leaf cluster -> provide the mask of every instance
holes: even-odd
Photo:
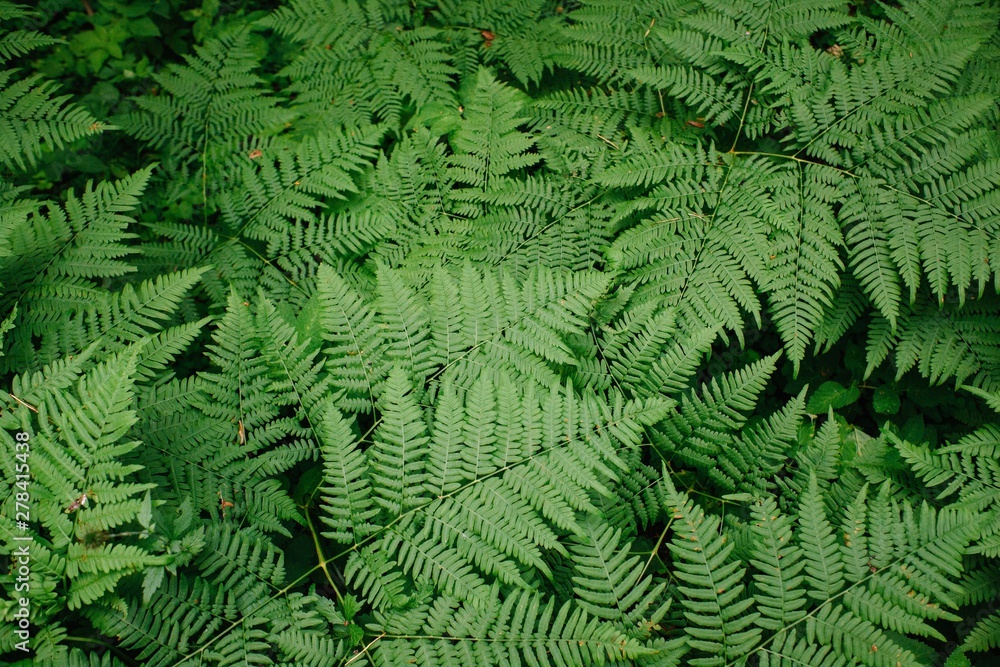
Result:
[[[480,665],[819,666],[986,665],[1000,642],[1000,420],[1000,100],[998,9],[986,0],[914,0],[882,5],[814,0],[506,0],[286,0],[270,11],[226,13],[204,2],[189,51],[140,72],[147,84],[97,115],[26,64],[25,56],[67,36],[24,27],[28,9],[0,1],[0,476],[0,553],[8,557],[30,537],[31,657],[19,650],[17,569],[0,572],[0,654],[28,665]],[[34,171],[81,145],[109,152],[99,132],[137,147],[132,170],[61,192],[31,184]],[[150,20],[162,15],[136,0],[113,9]]]

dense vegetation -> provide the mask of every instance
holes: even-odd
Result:
[[[0,466],[1,660],[34,665],[464,665],[833,666],[994,665],[1000,632],[1000,17],[996,2],[965,0],[842,3],[831,0],[42,0],[32,9],[0,0]],[[18,623],[20,548],[30,540],[28,652]],[[14,521],[23,499],[31,511],[27,527]]]

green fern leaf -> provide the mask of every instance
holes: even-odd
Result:
[[[685,627],[689,645],[704,656],[690,659],[690,664],[703,666],[720,665],[747,655],[760,638],[761,630],[752,626],[760,614],[748,611],[755,600],[744,596],[744,585],[740,582],[746,570],[740,567],[740,561],[731,558],[733,546],[719,530],[720,522],[717,517],[707,515],[684,495],[678,493],[665,469],[663,479],[670,513],[675,520],[675,534],[669,546],[677,578],[683,583],[678,588],[689,624]]]

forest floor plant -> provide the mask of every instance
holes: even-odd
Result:
[[[1000,6],[992,0],[231,0],[42,0],[33,8],[0,2],[0,662],[45,667],[637,665],[652,667],[996,666],[1000,635]]]

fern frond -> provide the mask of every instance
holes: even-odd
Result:
[[[809,585],[809,596],[815,599],[824,600],[830,599],[839,593],[843,586],[843,571],[844,567],[833,529],[828,519],[817,479],[815,473],[811,472],[808,486],[800,496],[798,521],[800,530],[799,537],[803,553],[804,572],[805,580]]]
[[[652,576],[643,577],[644,569],[636,566],[642,561],[639,556],[630,556],[630,543],[620,547],[621,533],[605,525],[584,538],[577,538],[577,544],[573,545],[574,569],[577,575],[572,578],[580,607],[596,617],[621,622],[627,627],[635,625],[643,620],[650,607],[655,604],[665,587],[664,582],[650,588]],[[656,614],[662,616],[665,608]]]
[[[414,392],[412,381],[404,370],[394,369],[390,374],[378,407],[382,415],[382,422],[373,435],[374,444],[369,454],[371,479],[373,484],[374,500],[390,516],[397,516],[422,501],[422,473],[428,440],[425,421]]]
[[[689,645],[704,657],[690,658],[690,664],[703,666],[720,665],[747,655],[760,638],[761,629],[753,626],[759,615],[749,611],[754,602],[752,597],[744,596],[744,585],[740,583],[746,570],[740,567],[740,561],[731,557],[734,546],[721,532],[719,519],[704,512],[684,495],[677,492],[665,469],[663,479],[670,513],[675,520],[675,533],[669,545],[676,576],[682,583],[678,587],[689,625],[685,627]]]
[[[781,513],[773,497],[766,496],[751,505],[751,530],[758,539],[753,545],[751,561],[754,571],[756,609],[761,615],[754,621],[764,629],[777,630],[793,624],[805,617],[806,595],[801,586],[805,576],[801,573],[806,564],[801,561],[802,553],[792,545],[792,519]]]
[[[214,184],[222,181],[220,177],[247,159],[238,152],[248,136],[266,137],[277,133],[295,115],[278,107],[276,98],[262,90],[264,80],[253,71],[259,67],[261,55],[252,48],[250,29],[239,28],[194,48],[194,54],[185,56],[186,65],[172,65],[153,77],[164,95],[137,97],[134,102],[140,110],[115,119],[122,128],[134,136],[155,146],[167,148],[174,158],[186,165],[196,161],[201,169],[203,182]]]
[[[314,137],[307,137],[296,145],[278,141],[259,157],[245,161],[232,190],[220,194],[219,203],[223,219],[229,227],[249,238],[267,241],[270,247],[269,255],[286,235],[288,228],[316,224],[317,218],[315,212],[324,202],[342,198],[358,189],[351,177],[366,166],[373,153],[371,146],[378,141],[378,130],[326,132]]]
[[[138,657],[152,667],[165,667],[182,658],[189,648],[205,640],[222,627],[225,616],[226,597],[222,588],[212,588],[205,580],[181,577],[171,579],[163,589],[155,593],[148,606],[132,599],[127,614],[122,615],[108,609],[95,609],[87,613],[90,620],[108,635],[121,637],[121,646],[126,649],[139,648]]]
[[[56,83],[44,80],[38,73],[16,78],[17,70],[5,69],[0,74],[0,160],[0,164],[7,169],[25,170],[38,162],[47,147],[61,149],[80,138],[116,128],[98,121],[84,108],[71,103],[68,95],[56,96]],[[15,32],[0,38],[0,60],[7,60],[9,56],[26,52],[38,46],[50,44],[56,40],[42,38],[35,33]]]
[[[405,283],[399,274],[381,265],[377,272],[377,306],[386,343],[385,356],[388,361],[418,379],[426,377],[430,370],[441,363],[429,334],[427,307],[418,294]]]
[[[899,274],[890,249],[886,232],[880,222],[881,212],[888,209],[891,205],[885,193],[873,179],[842,180],[842,197],[845,203],[840,212],[841,223],[849,228],[845,240],[850,250],[852,271],[868,297],[893,328],[898,317],[901,294]]]
[[[586,612],[567,603],[557,606],[554,598],[546,600],[536,593],[514,592],[489,607],[479,609],[468,603],[460,607],[457,601],[444,598],[433,608],[420,615],[427,619],[417,637],[397,639],[392,632],[376,646],[376,661],[385,664],[401,664],[416,660],[429,667],[444,667],[468,656],[483,664],[521,664],[528,661],[541,667],[556,665],[603,665],[609,661],[638,659],[654,652],[616,628],[615,624],[590,617]],[[478,639],[479,633],[490,633],[494,640],[484,644]],[[379,625],[389,625],[391,618],[382,618]],[[454,616],[454,624],[448,621]]]
[[[965,651],[984,652],[1000,646],[1000,614],[995,612],[983,618],[979,619],[968,635],[965,636],[960,648]]]
[[[796,373],[809,343],[819,326],[827,309],[831,308],[839,286],[838,276],[843,269],[839,253],[844,241],[831,206],[836,199],[839,177],[834,171],[797,164],[795,170],[789,170],[774,179],[776,203],[785,213],[776,225],[767,273],[770,311]]]
[[[227,524],[219,524],[207,531],[206,546],[200,555],[198,565],[202,576],[234,597],[238,608],[242,613],[251,608],[267,595],[268,591],[279,588],[285,579],[284,554],[273,546],[260,532],[246,527],[236,532]]]
[[[895,361],[898,378],[914,367],[932,383],[937,384],[954,377],[957,384],[966,383],[993,391],[1000,386],[1000,334],[993,325],[995,299],[988,298],[970,304],[959,312],[949,304],[939,308],[925,300],[907,317],[906,326],[900,333],[895,348]]]
[[[475,87],[468,102],[464,120],[459,127],[452,142],[455,153],[451,158],[456,181],[470,186],[474,192],[490,191],[498,186],[502,177],[509,173],[535,164],[538,157],[528,152],[534,143],[534,138],[517,130],[528,119],[520,115],[523,105],[515,90],[497,81],[488,70],[482,69],[477,75]]]
[[[49,309],[66,308],[67,300],[58,298],[61,294],[79,292],[81,301],[85,302],[93,288],[92,279],[121,276],[135,270],[124,258],[134,253],[125,243],[135,236],[127,229],[133,219],[126,214],[135,208],[152,172],[151,166],[117,182],[88,183],[80,198],[70,192],[64,207],[49,206],[48,215],[35,214],[12,233],[12,249],[17,259],[4,263],[2,281],[7,288],[5,302],[8,306],[15,300],[29,298],[52,301],[51,305],[31,308],[38,311],[36,318],[43,319]]]
[[[733,441],[733,433],[740,429],[746,418],[745,413],[752,409],[775,367],[776,357],[772,356],[764,359],[748,367],[725,375],[720,380],[713,378],[710,384],[702,389],[700,397],[692,392],[681,400],[680,411],[671,415],[657,426],[652,436],[657,443],[678,456],[682,460],[711,474],[719,464],[719,458],[729,458],[723,453],[737,446]]]
[[[333,539],[343,542],[355,541],[370,532],[373,527],[369,522],[379,511],[371,497],[371,487],[370,472],[364,456],[355,446],[355,442],[348,423],[334,406],[328,405],[323,410],[319,428],[320,439],[323,444],[322,454],[324,462],[324,482],[326,486],[321,490],[324,513],[321,519],[334,530],[323,534]]]
[[[349,410],[367,412],[374,408],[374,403],[381,393],[381,384],[388,371],[385,367],[384,352],[387,342],[376,325],[375,312],[335,271],[325,265],[321,265],[318,274],[318,292],[324,339],[333,344],[326,352],[327,364],[333,386],[347,391],[344,406]]]

